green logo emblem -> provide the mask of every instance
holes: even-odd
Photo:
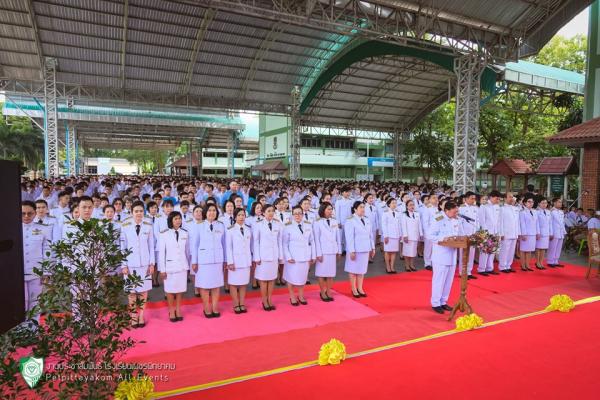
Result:
[[[20,371],[24,379],[30,388],[32,388],[36,385],[43,373],[44,362],[44,358],[28,357],[24,357],[20,359]]]

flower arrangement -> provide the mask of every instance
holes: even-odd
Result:
[[[145,400],[150,399],[154,391],[154,385],[152,381],[147,375],[143,377],[134,377],[128,380],[124,380],[119,383],[115,392],[115,400]]]
[[[550,305],[546,309],[547,311],[551,311],[570,312],[575,306],[573,301],[568,295],[564,294],[559,294],[551,297],[550,301]]]
[[[500,247],[500,240],[499,236],[491,234],[486,230],[481,229],[469,236],[469,244],[477,248],[482,252],[488,254],[498,254]]]
[[[465,315],[461,317],[456,320],[456,330],[461,331],[474,329],[483,325],[483,319],[475,313],[470,313],[472,314]]]
[[[323,344],[320,349],[319,354],[319,358],[318,362],[320,366],[329,365],[336,365],[341,363],[346,357],[346,349],[344,344],[340,341],[336,339],[332,339],[328,342]]]

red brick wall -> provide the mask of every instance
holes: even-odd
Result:
[[[582,206],[585,210],[590,209],[599,210],[600,182],[600,143],[591,143],[585,145],[584,149],[583,162],[582,190],[590,192],[586,195],[582,194]]]

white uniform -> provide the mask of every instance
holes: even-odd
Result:
[[[431,303],[432,307],[438,307],[446,304],[450,293],[457,262],[457,249],[439,245],[439,242],[449,237],[463,235],[461,222],[457,219],[450,219],[445,213],[436,217],[433,221],[428,232],[429,239],[433,242],[432,257],[433,276],[432,277],[432,292]]]
[[[437,206],[427,206],[423,208],[424,212],[422,216],[422,220],[423,232],[425,236],[423,254],[425,266],[431,266],[431,258],[433,243],[428,238],[427,234],[430,226],[435,216],[440,212]]]
[[[562,210],[556,209],[551,210],[552,224],[552,228],[553,236],[549,243],[549,246],[547,256],[547,263],[551,265],[555,265],[559,264],[559,260],[562,248],[563,241],[566,234],[565,223],[565,216]]]
[[[397,210],[389,209],[382,214],[381,223],[381,236],[383,241],[384,251],[389,252],[398,252],[400,248],[400,243],[402,236],[402,214]],[[388,244],[385,243],[385,238],[388,238]]]
[[[318,277],[328,278],[332,278],[336,276],[337,266],[337,255],[342,253],[341,231],[342,227],[336,219],[319,218],[313,225],[314,238],[316,249],[316,257],[322,257],[322,261],[316,261],[315,275]]]
[[[286,211],[282,212],[278,211],[276,211],[274,217],[276,219],[284,225],[292,221],[292,216],[290,212]]]
[[[226,234],[226,259],[228,265],[234,265],[235,270],[228,270],[228,282],[230,285],[243,286],[249,283],[252,261],[251,244],[252,236],[251,227],[247,225],[241,226],[237,223],[227,229]]]
[[[195,276],[195,287],[205,289],[221,288],[224,284],[224,269],[226,241],[225,236],[226,229],[223,223],[219,221],[208,222],[208,220],[201,223],[194,223],[194,233],[191,237],[191,264],[198,264],[198,270]]]
[[[356,214],[347,219],[344,228],[345,243],[346,249],[345,271],[354,274],[365,274],[368,268],[369,254],[375,247],[370,221],[365,217],[360,218]],[[350,253],[355,253],[355,260],[351,260]]]
[[[300,286],[305,284],[307,280],[310,260],[314,260],[316,256],[316,246],[313,234],[312,223],[304,221],[300,223],[293,221],[285,225],[283,236],[283,251],[285,258],[284,265],[283,279],[293,285]],[[294,260],[294,263],[290,263],[289,260]]]
[[[140,293],[146,292],[152,289],[152,278],[149,272],[149,266],[155,263],[155,242],[152,224],[147,221],[143,221],[138,225],[133,221],[128,221],[121,224],[120,236],[122,251],[131,250],[131,252],[123,263],[122,268],[128,267],[129,274],[137,275],[142,278],[142,284],[133,289],[135,292]],[[139,234],[137,227],[139,225]]]
[[[284,257],[282,243],[284,225],[275,219],[269,222],[265,218],[261,222],[255,223],[252,231],[253,237],[253,260],[260,263],[255,270],[255,278],[262,281],[269,281],[277,279],[279,260],[283,261]]]
[[[316,219],[318,216],[317,214],[310,210],[309,210],[305,212],[303,210],[303,221],[313,223]]]
[[[374,240],[377,236],[377,231],[381,229],[381,224],[376,204],[372,204],[365,203],[365,215],[371,223],[372,232]]]
[[[524,252],[531,252],[535,251],[536,240],[536,236],[539,232],[537,224],[537,214],[535,210],[531,209],[523,209],[520,213],[520,224],[521,234],[525,239],[520,241],[520,250]]]
[[[479,222],[481,229],[487,230],[491,234],[497,235],[499,230],[500,212],[500,206],[489,203],[479,207]],[[493,271],[494,254],[488,254],[484,252],[480,252],[480,255],[478,267],[478,272],[488,272]]]
[[[500,244],[499,263],[499,270],[507,270],[511,268],[514,258],[515,250],[517,241],[521,233],[520,226],[519,215],[520,211],[518,207],[506,204],[500,208],[500,214],[499,229],[498,234],[503,238]]]
[[[34,217],[33,223],[43,226],[43,229],[47,231],[48,235],[51,239],[52,243],[54,243],[61,239],[62,227],[61,225],[55,217],[48,215],[42,219],[38,217]]]
[[[41,268],[40,263],[46,259],[46,252],[49,250],[52,239],[48,234],[49,230],[44,228],[38,224],[33,222],[28,224],[22,224],[23,240],[24,273],[25,295],[25,306],[27,311],[31,310],[37,303],[37,299],[42,291],[41,279],[33,271],[35,267]]]
[[[540,238],[536,240],[536,249],[542,249],[546,250],[549,246],[549,238],[553,235],[553,231],[552,216],[550,211],[546,209],[537,209],[537,225],[540,237]],[[542,263],[542,260],[538,260],[538,262]]]
[[[423,236],[423,230],[419,215],[417,211],[413,212],[401,213],[402,229],[403,237],[408,237],[408,242],[403,242],[402,251],[402,255],[406,257],[417,257],[417,248],[418,242]]]
[[[338,221],[342,224],[342,227],[344,227],[349,217],[353,216],[351,211],[354,201],[350,198],[347,199],[341,196],[335,203],[334,210],[335,208],[335,216]],[[345,242],[345,234],[342,237],[343,242]]]
[[[470,205],[464,204],[459,209],[460,214],[472,219],[472,221],[468,221],[461,218],[461,223],[463,231],[465,235],[471,235],[475,233],[479,228],[479,224],[478,220],[479,210],[478,206],[474,205]],[[467,264],[467,275],[472,275],[473,266],[474,264],[475,252],[476,250],[474,246],[470,246],[468,255]],[[461,250],[459,253],[459,274],[461,274],[461,270],[463,261],[463,253]]]
[[[230,228],[229,227],[234,225],[235,224],[235,220],[233,216],[228,214],[224,213],[217,219],[222,222],[226,228]]]
[[[158,246],[158,258],[157,262],[159,272],[164,272],[168,275],[164,281],[164,289],[165,293],[182,293],[187,291],[187,271],[189,270],[190,252],[189,234],[181,227],[177,232],[173,229],[168,229],[159,233]]]

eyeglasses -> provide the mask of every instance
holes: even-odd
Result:
[[[22,212],[22,216],[31,216],[35,215],[35,212]]]

